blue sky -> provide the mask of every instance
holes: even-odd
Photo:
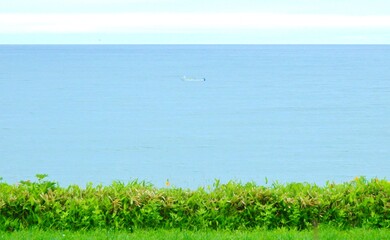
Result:
[[[96,43],[109,44],[118,43],[122,44],[131,43],[161,44],[172,43],[196,43],[205,44],[209,43],[268,44],[294,44],[298,43],[309,44],[325,43],[332,44],[336,43],[349,44],[390,44],[390,0],[297,0],[293,1],[281,0],[266,1],[258,0],[153,0],[69,0],[65,1],[53,0],[0,0],[0,44],[40,44],[55,43],[80,44]]]

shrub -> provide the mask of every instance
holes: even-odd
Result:
[[[12,185],[0,181],[0,230],[9,231],[32,228],[70,230],[91,229],[114,229],[123,230],[159,228],[202,229],[247,229],[264,228],[268,229],[281,228],[306,229],[318,224],[326,224],[342,229],[354,227],[375,228],[390,228],[390,181],[377,179],[367,180],[364,176],[343,184],[327,183],[324,187],[305,183],[275,184],[268,186],[258,186],[252,183],[229,182],[221,185],[218,181],[211,187],[194,190],[167,187],[159,189],[145,182],[134,181],[129,183],[115,182],[108,186],[87,184],[84,189],[74,184],[64,189],[54,182],[45,180],[47,175],[37,175],[37,182],[22,181],[18,184]]]

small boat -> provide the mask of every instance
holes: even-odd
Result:
[[[202,82],[206,81],[206,78],[195,78],[183,76],[182,79],[183,81],[194,82]]]

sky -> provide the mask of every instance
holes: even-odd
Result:
[[[0,0],[0,44],[390,44],[390,0],[246,0],[65,0]]]

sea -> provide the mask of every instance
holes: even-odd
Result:
[[[144,181],[163,188],[168,180],[172,186],[192,189],[212,185],[217,179],[223,183],[230,181],[261,184],[296,182],[306,182],[321,185],[331,182],[340,183],[353,180],[356,176],[390,178],[390,45],[0,45],[0,176],[3,182],[14,184],[22,180],[36,181],[35,174],[48,174],[48,179],[65,186],[73,184],[84,186],[88,183],[108,185],[115,181]]]

